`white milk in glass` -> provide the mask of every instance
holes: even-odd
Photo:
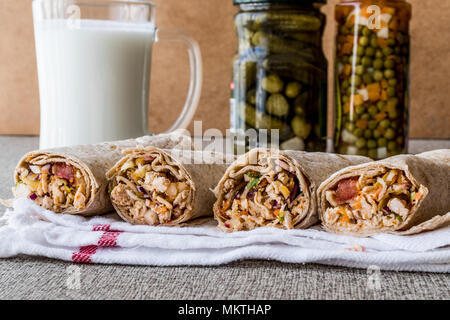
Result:
[[[152,43],[154,39],[154,29],[151,24],[133,24],[108,21],[84,20],[70,23],[66,20],[44,20],[35,24],[35,30],[40,92],[41,118],[41,148],[47,148],[125,139],[147,135],[147,112]]]

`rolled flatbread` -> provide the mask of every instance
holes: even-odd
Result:
[[[12,192],[16,198],[29,198],[42,207],[57,213],[76,214],[86,216],[97,215],[108,212],[113,209],[107,193],[107,182],[105,174],[123,156],[122,150],[140,145],[145,146],[153,145],[165,148],[191,148],[191,138],[176,131],[175,133],[144,137],[115,142],[108,142],[90,145],[84,145],[46,150],[34,151],[27,154],[19,161],[14,173],[15,185]]]
[[[227,166],[225,156],[222,154],[204,151],[190,151],[164,150],[153,147],[125,150],[125,156],[106,174],[109,181],[109,192],[112,203],[117,212],[125,221],[134,224],[177,226],[200,217],[212,217],[212,207],[215,199],[211,190],[226,170]]]
[[[214,214],[221,230],[229,232],[243,230],[249,230],[261,227],[275,227],[288,229],[299,228],[306,228],[318,222],[317,212],[316,189],[329,175],[347,166],[371,161],[370,158],[322,153],[309,153],[297,151],[283,151],[264,149],[254,149],[236,160],[228,169],[214,190],[217,200],[214,206]]]
[[[438,150],[417,155],[402,155],[389,158],[384,160],[346,168],[332,175],[319,187],[320,215],[324,228],[328,231],[336,233],[358,236],[368,236],[379,233],[414,234],[429,230],[433,230],[450,224],[450,150]]]

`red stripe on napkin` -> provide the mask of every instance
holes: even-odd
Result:
[[[111,230],[110,225],[94,225],[92,231],[104,231],[103,235],[99,238],[97,245],[91,245],[80,247],[80,251],[72,253],[72,261],[76,263],[92,263],[92,256],[96,253],[99,248],[104,247],[102,248],[109,247],[117,247],[117,239],[121,232],[122,231]]]

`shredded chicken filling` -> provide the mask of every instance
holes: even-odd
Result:
[[[224,182],[224,191],[225,195],[220,209],[219,214],[224,222],[225,227],[233,231],[254,229],[255,227],[274,226],[293,228],[293,222],[298,215],[302,213],[307,204],[307,200],[301,189],[294,169],[290,168],[286,162],[275,160],[274,165],[271,160],[267,167],[259,167],[261,172],[250,170],[237,175],[235,178],[230,178]]]
[[[18,169],[18,181],[14,189],[14,193],[16,197],[25,198],[29,198],[39,205],[47,209],[58,213],[63,211],[68,208],[74,207],[81,210],[86,207],[88,197],[86,194],[86,182],[80,170],[70,165],[59,162],[42,165],[26,164]]]
[[[325,195],[329,206],[326,210],[324,216],[325,223],[329,225],[334,225],[347,230],[356,231],[367,229],[382,228],[390,227],[395,228],[408,218],[412,208],[423,197],[423,193],[412,185],[402,170],[395,170],[385,169],[383,172],[375,176],[362,176],[342,180],[335,186],[334,190],[328,190]]]
[[[174,171],[173,166],[170,170],[163,156],[159,155],[149,157],[143,157],[128,160],[121,168],[119,173],[115,178],[113,187],[111,191],[111,200],[118,206],[125,210],[132,220],[142,224],[155,225],[165,224],[182,216],[189,204],[189,200],[191,195],[191,189],[187,180],[178,172]]]

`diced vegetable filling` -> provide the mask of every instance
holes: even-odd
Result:
[[[250,230],[258,227],[269,226],[293,228],[293,222],[298,215],[302,213],[304,209],[307,205],[307,201],[300,187],[297,177],[291,171],[287,163],[280,160],[278,165],[274,167],[262,168],[260,172],[254,171],[249,171],[236,178],[229,178],[224,185],[224,189],[225,195],[219,213],[224,222],[225,227],[233,231],[244,230]]]
[[[354,231],[377,228],[394,227],[398,226],[407,219],[413,206],[423,197],[423,193],[416,188],[408,179],[403,171],[399,170],[384,169],[383,172],[374,176],[367,176],[363,175],[342,180],[338,182],[334,189],[326,191],[326,199],[329,206],[326,210],[324,217],[325,223],[329,225],[334,225],[344,229]]]
[[[154,225],[165,224],[180,217],[189,205],[189,200],[191,196],[191,188],[187,180],[182,175],[176,174],[168,168],[163,158],[159,154],[154,157],[143,157],[128,160],[122,167],[119,174],[115,177],[114,186],[111,191],[111,200],[118,206],[125,209],[132,220],[143,224]]]
[[[47,209],[56,212],[61,212],[68,208],[74,207],[81,210],[86,207],[88,200],[88,195],[86,194],[87,184],[80,170],[73,166],[62,162],[49,163],[51,164],[42,165],[26,164],[18,169],[18,181],[14,189],[15,197],[28,198]]]

